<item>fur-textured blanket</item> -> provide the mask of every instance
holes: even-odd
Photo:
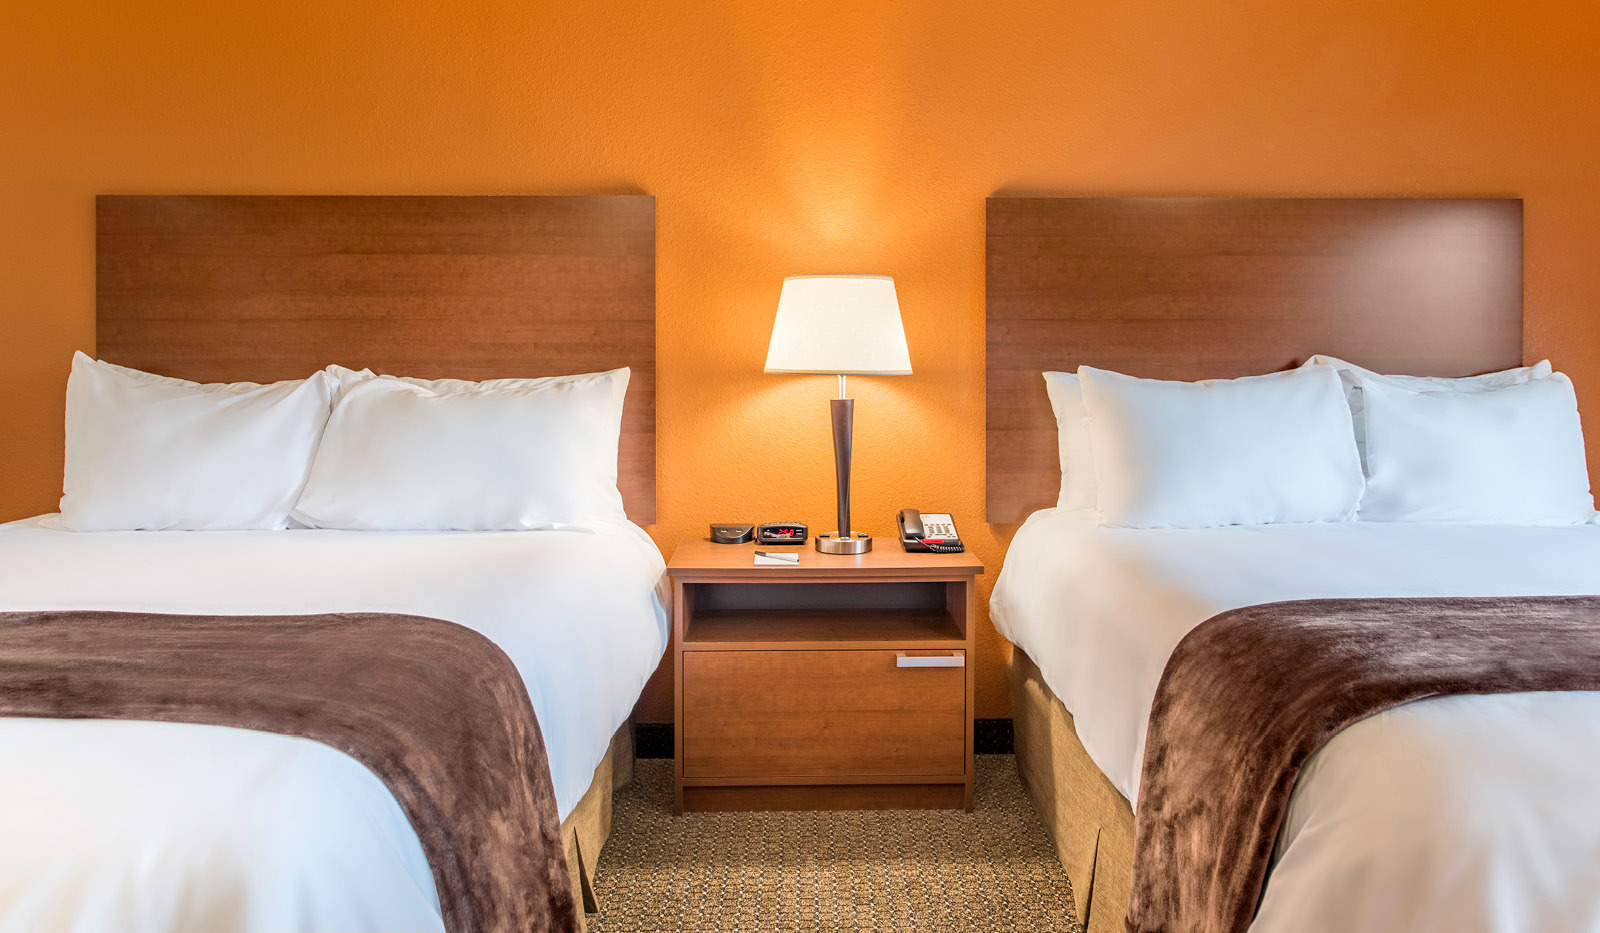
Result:
[[[1223,613],[1200,625],[1183,638],[1166,665],[1149,721],[1137,816],[1133,875],[1127,929],[1134,933],[1244,933],[1255,915],[1280,827],[1299,774],[1311,756],[1338,732],[1359,720],[1407,702],[1430,696],[1600,689],[1600,596],[1566,597],[1308,600],[1260,605]]]
[[[447,929],[455,933],[539,933],[579,929],[543,740],[523,682],[509,658],[487,638],[465,627],[434,619],[374,613],[297,616],[196,616],[88,611],[0,613],[0,716],[153,720],[231,726],[316,739],[352,756],[384,781],[410,820],[432,869]]]

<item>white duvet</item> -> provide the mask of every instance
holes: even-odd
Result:
[[[417,838],[385,785],[352,758],[312,740],[221,727],[146,722],[0,719],[0,932],[252,933],[270,931],[443,930],[435,888]],[[626,522],[582,530],[484,533],[372,533],[336,531],[64,532],[47,517],[0,526],[0,610],[85,609],[244,614],[394,611],[448,619],[487,634],[516,662],[538,714],[563,819],[584,793],[614,731],[625,721],[666,646],[662,557],[642,530]]]
[[[1440,697],[1409,704],[1364,720],[1340,733],[1309,763],[1295,789],[1254,932],[1343,933],[1350,931],[1600,931],[1600,692]],[[1069,512],[1050,509],[1034,514],[1015,536],[990,609],[998,630],[1036,660],[1047,683],[1070,711],[1087,752],[1123,794],[1136,802],[1148,713],[1166,660],[1184,634],[1219,611],[1271,601],[1328,597],[1600,594],[1600,525],[1545,527],[1350,522],[1201,529],[1101,529]]]

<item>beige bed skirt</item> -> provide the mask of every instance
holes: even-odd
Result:
[[[613,793],[616,788],[627,785],[633,780],[635,756],[630,719],[615,733],[607,753],[596,769],[590,787],[562,824],[561,828],[574,896],[586,914],[599,910],[592,881],[601,851],[611,831]]]
[[[1010,667],[1016,758],[1021,782],[1052,839],[1072,886],[1078,916],[1087,933],[1122,933],[1129,896],[1135,819],[1129,804],[1088,755],[1077,736],[1072,716],[1043,680],[1035,663],[1020,649],[1013,649]]]

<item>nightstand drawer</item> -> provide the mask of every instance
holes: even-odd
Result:
[[[786,651],[685,651],[683,657],[683,774],[692,778],[760,778],[838,776],[948,776],[959,779],[966,771],[966,676],[964,651],[794,650]],[[941,657],[939,662],[907,662],[902,656]]]

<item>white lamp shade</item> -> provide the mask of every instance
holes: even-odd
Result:
[[[810,373],[851,375],[904,375],[912,373],[893,277],[874,275],[801,275],[784,278],[765,366],[766,373]]]

